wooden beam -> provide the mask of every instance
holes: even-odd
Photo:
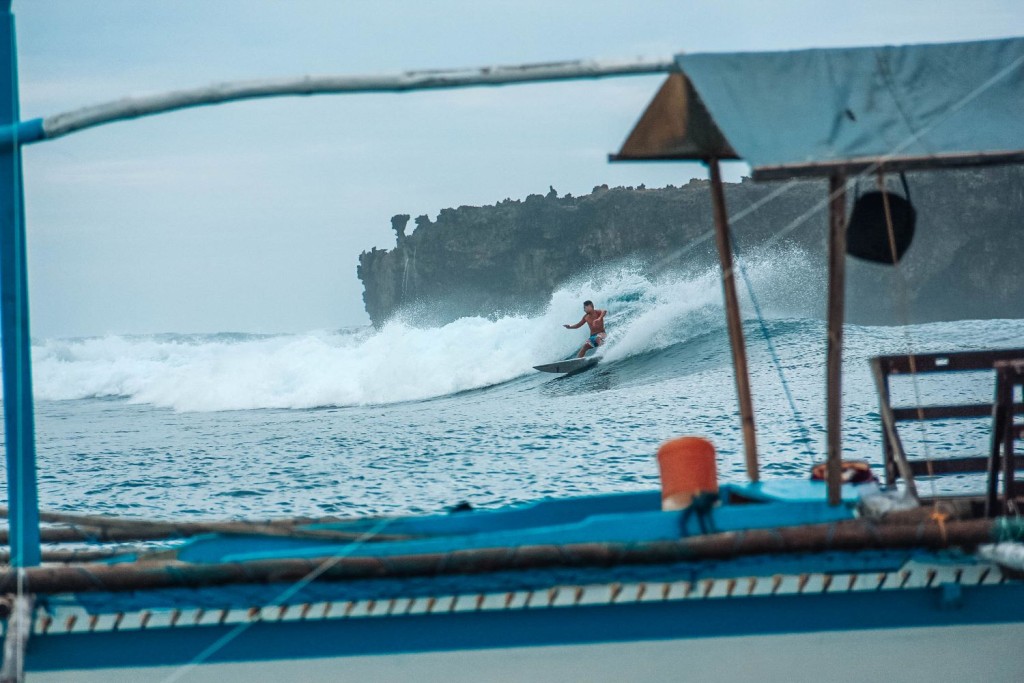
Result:
[[[898,408],[892,410],[894,421],[920,421],[949,419],[991,418],[993,407],[991,403],[979,404],[942,405]],[[1024,414],[1024,404],[1015,404],[1012,408],[1013,414],[1018,415]]]
[[[721,560],[760,555],[854,551],[877,549],[939,549],[976,546],[1024,533],[1024,522],[1013,517],[973,520],[938,520],[929,516],[916,515],[909,519],[876,522],[860,519],[825,524],[736,531],[657,541],[481,548],[447,552],[381,557],[328,556],[313,558],[283,558],[193,565],[172,560],[117,564],[85,564],[26,568],[20,578],[16,570],[0,569],[0,592],[13,592],[21,579],[26,590],[39,594],[99,591],[153,590],[158,588],[277,583],[305,580],[338,581],[401,579],[554,568],[605,568],[613,566],[667,564],[705,560]]]
[[[5,631],[3,650],[3,663],[0,669],[0,683],[23,683],[25,679],[25,654],[27,645],[31,632],[34,601],[32,595],[22,594],[15,594],[12,601]]]
[[[723,186],[718,159],[709,159],[708,164],[710,175],[716,238],[719,256],[727,322],[731,348],[744,444],[747,475],[752,482],[759,481],[759,471],[754,417],[743,331],[733,269],[733,258]]]
[[[808,178],[838,175],[856,175],[872,173],[882,170],[886,172],[893,172],[975,167],[1024,163],[1024,150],[1006,150],[1004,151],[969,153],[952,153],[922,156],[888,157],[868,157],[857,159],[777,166],[759,167],[752,169],[752,178],[756,181],[765,181],[798,178]]]
[[[896,421],[891,404],[888,382],[888,376],[883,373],[879,359],[872,359],[871,365],[879,399],[880,417],[882,424],[887,486],[894,486],[898,475],[903,479],[908,493],[916,499],[918,498],[913,469],[908,462],[904,448],[896,427]]]
[[[837,173],[829,178],[829,267],[827,365],[827,405],[826,409],[828,498],[830,505],[839,505],[841,501],[841,429],[841,397],[842,350],[845,298],[846,216],[845,175]]]
[[[992,370],[996,361],[1024,359],[1024,347],[1015,349],[998,349],[979,351],[960,351],[944,353],[926,353],[886,355],[877,356],[874,360],[878,361],[884,372],[891,375],[912,373],[917,374],[937,372],[984,370]]]
[[[1016,488],[1014,482],[1015,478],[1016,462],[1014,451],[1016,432],[1013,416],[1014,395],[1018,386],[1024,386],[1024,361],[1018,360],[1008,360],[995,363],[999,400],[1006,420],[1004,426],[1002,437],[1002,457],[1004,496],[1004,509],[1009,512],[1016,512],[1013,507],[1013,500]]]
[[[929,476],[956,473],[984,473],[988,471],[989,456],[977,456],[946,457],[929,460],[909,460],[909,465],[914,475],[919,476]],[[1012,462],[1015,470],[1024,470],[1024,455],[1014,455]]]

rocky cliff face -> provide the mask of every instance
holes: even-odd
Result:
[[[524,200],[505,200],[494,205],[441,210],[435,222],[418,216],[413,233],[405,234],[411,216],[398,214],[392,220],[398,243],[392,250],[373,249],[359,256],[358,275],[363,282],[365,308],[376,326],[397,312],[425,324],[440,324],[463,316],[532,311],[543,307],[560,283],[600,266],[630,258],[654,270],[707,265],[713,262],[712,216],[708,182],[695,180],[684,186],[659,189],[598,187],[587,196],[530,195]],[[916,239],[898,270],[848,259],[848,319],[853,323],[874,324],[985,317],[1024,318],[1024,278],[1020,266],[1024,251],[1024,167],[912,174],[907,178],[918,215]],[[803,248],[824,265],[826,246],[825,183],[809,181],[787,185],[746,181],[725,186],[737,249],[745,252],[781,240]]]

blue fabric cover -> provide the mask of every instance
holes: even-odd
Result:
[[[692,83],[718,126],[738,154],[754,168],[887,156],[912,157],[966,153],[1006,152],[1024,150],[1024,37],[1000,40],[944,44],[838,49],[816,49],[789,52],[677,55],[676,62]]]

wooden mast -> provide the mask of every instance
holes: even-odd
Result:
[[[845,224],[846,200],[845,194],[846,176],[840,172],[829,176],[829,265],[827,363],[827,413],[826,418],[827,440],[827,471],[828,499],[830,505],[839,505],[841,501],[841,402],[842,342],[844,318],[846,237]]]
[[[721,273],[728,329],[729,334],[744,443],[746,468],[749,479],[754,483],[759,480],[756,434],[744,338],[733,269],[733,258],[724,193],[718,159],[713,157],[707,161],[710,174],[717,248],[721,266]]]

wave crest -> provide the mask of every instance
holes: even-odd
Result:
[[[44,340],[33,347],[36,396],[44,401],[112,397],[184,411],[205,411],[367,405],[427,399],[499,384],[534,373],[531,366],[570,355],[585,339],[586,330],[566,331],[561,324],[579,321],[582,300],[589,299],[609,311],[606,362],[612,362],[666,348],[723,326],[719,278],[716,270],[649,277],[636,265],[589,274],[556,290],[545,312],[534,317],[464,318],[437,328],[421,329],[396,318],[379,330],[369,329],[270,336],[241,334],[124,336]],[[793,288],[809,270],[806,257],[798,251],[782,252],[749,261],[746,271],[759,291],[768,292],[766,299],[793,303]]]

